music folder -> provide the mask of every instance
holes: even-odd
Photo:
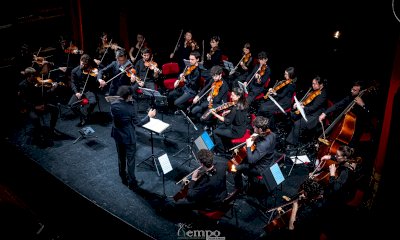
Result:
[[[274,189],[285,180],[285,179],[281,170],[278,164],[279,163],[274,163],[274,164],[265,170],[264,170],[262,174],[265,185],[266,184],[268,191],[272,191]]]
[[[212,150],[214,147],[215,146],[212,140],[206,131],[204,131],[194,142],[195,144],[198,149],[199,150],[203,149]]]
[[[164,122],[158,119],[152,118],[150,118],[150,121],[142,126],[144,128],[153,132],[160,134],[166,129],[171,125],[169,124]]]

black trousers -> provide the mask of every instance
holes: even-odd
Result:
[[[127,179],[128,183],[128,184],[133,185],[137,183],[137,180],[135,174],[135,167],[136,165],[135,160],[136,148],[136,144],[125,144],[116,142],[116,146],[118,155],[119,174],[122,180]]]

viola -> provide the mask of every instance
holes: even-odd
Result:
[[[284,80],[279,83],[281,84],[279,84],[272,89],[275,91],[275,92],[288,85],[289,84],[291,84],[293,80],[291,79],[286,79],[288,80]],[[264,99],[268,99],[270,93],[268,92],[264,95]]]
[[[306,99],[303,102],[302,100],[302,105],[305,106],[311,102],[319,95],[320,95],[322,90],[321,89],[317,89],[319,90],[316,90],[312,93],[308,95]],[[300,112],[301,111],[297,110],[296,109],[295,114],[300,114]]]

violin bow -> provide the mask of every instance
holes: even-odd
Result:
[[[43,47],[40,47],[36,55],[35,54],[36,58],[38,57],[40,52],[41,52],[41,48]],[[35,62],[34,60],[31,67],[33,67]]]
[[[145,38],[143,38],[143,40],[141,44],[135,57],[134,60],[136,60],[138,56],[145,41]]]
[[[178,47],[178,45],[183,33],[183,29],[181,29],[180,35],[174,49],[173,53],[174,55]]]
[[[236,71],[241,61],[244,59],[245,55],[246,54],[244,54],[238,63],[235,67],[236,68],[232,69],[232,71],[228,74],[230,75],[234,74]]]
[[[101,64],[104,58],[108,51],[108,50],[110,47],[112,43],[112,39],[113,40],[112,38],[109,43],[109,46],[108,46],[103,54],[103,55],[100,61],[99,66]]]

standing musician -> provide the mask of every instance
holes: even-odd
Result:
[[[203,89],[193,100],[193,104],[197,104],[200,100],[200,96],[204,97],[205,101],[203,101],[198,105],[197,105],[192,109],[191,113],[199,119],[207,122],[210,118],[201,119],[201,116],[209,109],[216,107],[227,101],[228,91],[229,87],[226,81],[222,79],[222,74],[223,70],[221,66],[213,66],[210,71],[211,74],[214,81],[210,81]],[[207,97],[204,95],[207,94]]]
[[[315,128],[318,124],[318,116],[325,110],[324,106],[326,105],[327,97],[327,90],[326,92],[327,81],[326,79],[322,79],[317,75],[312,81],[312,91],[307,94],[301,102],[301,106],[302,106],[308,121],[306,121],[301,115],[298,109],[296,104],[294,104],[293,109],[296,111],[292,111],[291,114],[292,120],[295,121],[289,134],[286,139],[286,142],[291,145],[297,145],[299,141],[299,137],[304,130],[310,130]]]
[[[179,79],[175,80],[174,87],[175,89],[168,94],[168,102],[170,107],[174,106],[180,110],[185,109],[188,104],[188,100],[195,97],[195,96],[199,90],[199,85],[201,74],[201,72],[198,66],[198,62],[200,61],[200,53],[197,51],[192,51],[189,57],[190,65],[187,69],[186,67],[184,72],[180,74]],[[181,85],[183,81],[183,87]]]
[[[192,175],[191,180],[188,184],[188,189],[186,197],[178,200],[177,202],[168,202],[166,207],[170,210],[178,210],[182,211],[181,213],[197,209],[218,209],[222,204],[223,200],[227,197],[226,178],[226,165],[222,162],[214,162],[214,155],[210,150],[204,149],[200,149],[196,155],[202,167],[194,171]]]
[[[151,89],[155,90],[156,88],[155,83],[158,78],[161,71],[157,66],[157,63],[153,61],[153,56],[150,49],[146,48],[142,48],[141,50],[141,54],[142,58],[136,62],[135,67],[136,73],[135,77],[140,79],[135,79],[138,81],[142,81],[146,84],[144,86]]]
[[[270,77],[271,72],[270,68],[267,64],[268,60],[268,57],[266,52],[262,51],[258,55],[259,64],[255,67],[254,67],[252,72],[247,77],[245,82],[244,83],[245,87],[247,88],[249,93],[247,97],[247,102],[248,102],[250,106],[255,97],[262,93],[264,89],[266,83]]]
[[[271,95],[277,101],[280,106],[284,109],[291,108],[293,95],[295,91],[296,87],[295,83],[297,79],[295,73],[295,69],[292,67],[290,67],[285,70],[284,75],[285,79],[278,83],[273,88],[269,88],[268,92],[265,96]],[[271,100],[267,98],[265,102],[261,104],[259,109],[258,114],[270,118],[274,115],[273,114],[280,111],[279,107]]]
[[[112,42],[112,39],[110,39],[110,35],[108,33],[104,32],[103,32],[100,37],[101,41],[96,49],[95,54],[94,60],[97,65],[101,69],[110,64],[114,61],[116,52],[116,50],[121,49],[117,44]]]
[[[336,103],[330,107],[319,116],[319,121],[322,122],[328,114],[335,113],[344,109],[348,106],[353,102],[359,107],[354,107],[350,111],[357,116],[357,120],[355,125],[355,129],[351,129],[354,133],[351,140],[348,144],[349,146],[354,147],[358,144],[359,139],[362,133],[365,122],[367,119],[370,112],[368,105],[366,105],[363,99],[359,96],[362,90],[366,90],[363,85],[365,85],[360,81],[355,81],[351,89],[351,93],[340,101]]]
[[[21,107],[20,111],[24,113],[28,113],[29,117],[33,124],[34,128],[33,136],[35,141],[36,139],[40,145],[45,144],[48,146],[52,146],[52,138],[61,134],[55,129],[59,114],[59,110],[57,106],[48,102],[51,95],[58,85],[56,84],[53,85],[50,81],[50,84],[44,80],[36,76],[36,71],[33,67],[29,67],[24,70],[25,79],[20,82],[18,88],[18,95],[20,102]],[[50,122],[50,135],[48,139],[46,139],[46,135],[43,131],[41,122],[40,117],[50,112],[51,117]]]
[[[229,78],[230,90],[234,87],[238,87],[238,81],[243,82],[247,79],[248,75],[252,72],[253,68],[253,58],[251,54],[251,47],[250,43],[245,43],[242,50],[243,51],[243,55],[237,66],[235,68],[233,72],[229,73]]]
[[[132,63],[128,59],[126,51],[122,49],[116,50],[115,56],[116,60],[112,62],[98,72],[97,80],[98,80],[101,88],[106,87],[107,83],[103,78],[106,74],[109,78],[108,82],[111,80],[109,91],[109,96],[113,96],[117,95],[117,91],[120,86],[125,85],[131,85],[132,82],[135,82],[135,76],[131,71],[133,67]]]
[[[213,133],[215,145],[215,151],[218,153],[226,153],[226,149],[227,150],[232,147],[231,144],[231,139],[238,138],[242,137],[246,131],[247,110],[248,106],[244,94],[244,90],[240,88],[234,88],[231,94],[231,102],[223,104],[216,108],[210,110],[212,115],[217,118],[219,123],[217,127]],[[219,114],[216,109],[221,107],[225,108],[219,111],[224,111]],[[228,106],[226,107],[224,105]]]
[[[276,147],[276,134],[272,132],[269,128],[269,119],[262,116],[257,116],[253,121],[253,125],[254,133],[251,137],[246,140],[246,146],[247,158],[240,164],[236,167],[236,171],[234,175],[234,179],[236,191],[242,191],[243,187],[242,174],[243,173],[251,177],[259,175],[272,164],[273,161],[274,151]]]
[[[192,33],[189,29],[185,34],[182,42],[178,43],[178,48],[177,46],[176,52],[170,54],[170,58],[173,59],[175,56],[177,60],[180,68],[181,73],[185,68],[184,58],[185,59],[189,59],[191,52],[195,51],[199,51],[199,46],[195,40],[194,41]]]
[[[98,90],[99,84],[97,78],[98,71],[95,67],[96,64],[94,62],[88,54],[83,54],[80,59],[80,65],[74,68],[71,73],[71,88],[73,93],[68,104],[74,113],[80,117],[80,122],[77,126],[84,126],[92,114],[97,103],[96,94]],[[85,102],[88,101],[88,107],[84,111]]]
[[[220,41],[220,37],[218,36],[212,36],[210,40],[210,51],[206,54],[203,65],[204,66],[206,70],[202,71],[202,75],[205,79],[207,84],[208,83],[209,83],[213,76],[212,75],[210,69],[214,66],[223,66],[222,59],[222,51],[219,46]]]
[[[133,63],[137,60],[140,60],[137,58],[141,58],[141,56],[139,56],[139,52],[140,53],[142,48],[146,48],[150,49],[149,45],[145,38],[143,33],[137,33],[136,38],[136,43],[130,48],[129,52],[129,56],[132,63]]]

